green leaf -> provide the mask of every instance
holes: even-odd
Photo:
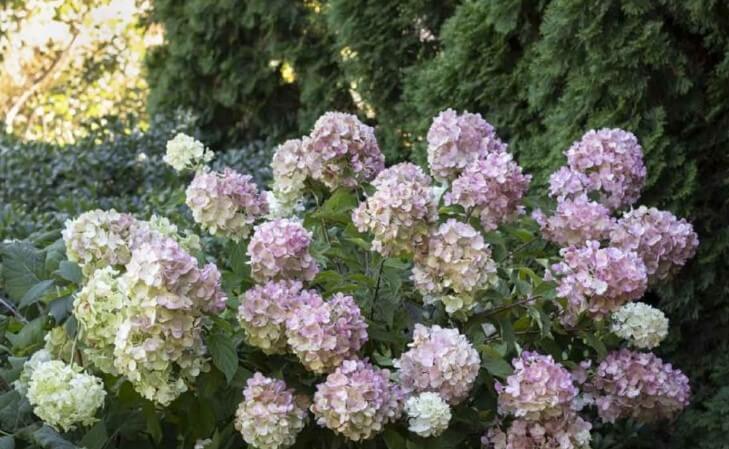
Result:
[[[2,246],[2,276],[4,283],[4,289],[10,298],[16,302],[21,300],[28,290],[46,278],[45,267],[45,257],[42,251],[35,248],[27,242],[16,242]]]
[[[505,378],[513,373],[513,369],[511,365],[502,358],[490,353],[484,353],[482,357],[482,365],[492,376],[500,378]]]
[[[0,449],[15,449],[15,445],[14,438],[13,436],[3,436],[5,437],[0,437]]]
[[[79,444],[83,447],[87,449],[102,449],[108,439],[108,435],[104,421],[99,421],[87,432],[81,440]]]
[[[66,260],[60,262],[59,267],[55,274],[64,279],[75,284],[80,285],[83,277],[81,269],[77,263]]]
[[[162,429],[160,421],[160,418],[157,414],[154,407],[150,402],[146,402],[142,408],[142,411],[145,418],[146,424],[146,430],[155,443],[159,443],[162,439]]]
[[[6,337],[12,345],[13,349],[16,353],[23,350],[30,348],[35,345],[39,345],[43,340],[43,330],[46,319],[46,317],[39,317],[27,324],[16,334],[10,333],[6,333]]]
[[[48,310],[49,314],[53,317],[56,323],[59,324],[70,314],[73,308],[73,298],[70,296],[63,296],[65,297],[58,298],[50,302],[48,306]]]
[[[351,210],[357,206],[358,200],[356,196],[350,191],[341,187],[335,191],[322,205],[319,209],[312,214],[314,218],[321,219],[326,221],[335,222],[346,223],[350,221]]]
[[[33,432],[32,436],[36,443],[43,448],[52,449],[78,449],[75,445],[63,438],[60,434],[50,427],[45,425],[34,432]]]
[[[22,297],[18,306],[19,309],[22,309],[37,302],[50,288],[54,286],[54,280],[44,280],[31,287]]]
[[[238,360],[236,348],[231,338],[221,333],[217,332],[209,335],[207,339],[207,345],[212,357],[213,363],[225,376],[228,383],[232,380],[238,368]]]
[[[596,351],[599,359],[604,358],[607,354],[607,348],[603,342],[594,333],[590,332],[586,332],[582,334],[582,336],[585,342]]]
[[[383,438],[388,449],[406,449],[407,442],[405,438],[393,428],[387,428],[383,434]]]

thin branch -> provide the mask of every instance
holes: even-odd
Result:
[[[25,324],[27,324],[28,320],[17,311],[11,304],[1,297],[0,298],[0,305],[4,306],[4,307],[8,310],[20,321]]]

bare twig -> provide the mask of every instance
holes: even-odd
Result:
[[[28,320],[17,311],[11,304],[1,297],[0,298],[0,305],[4,306],[4,307],[8,310],[20,321],[25,324],[27,324]]]

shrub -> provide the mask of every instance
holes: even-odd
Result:
[[[565,448],[589,448],[592,429],[615,422],[644,430],[657,423],[665,430],[690,400],[688,377],[652,353],[633,350],[612,331],[611,314],[641,298],[649,284],[647,262],[665,263],[667,277],[681,268],[699,245],[690,226],[673,235],[670,226],[657,228],[656,245],[624,245],[610,235],[561,248],[549,244],[525,209],[538,205],[547,216],[574,193],[610,206],[615,188],[623,192],[635,180],[623,178],[624,185],[585,183],[578,192],[554,191],[551,198],[524,197],[524,179],[509,180],[520,188],[503,190],[495,181],[494,201],[508,200],[515,211],[484,228],[474,206],[445,205],[452,185],[433,183],[438,163],[426,172],[407,162],[384,169],[378,144],[353,115],[326,114],[326,134],[318,124],[301,142],[311,142],[326,136],[339,151],[336,158],[323,159],[320,146],[305,143],[300,152],[304,181],[299,208],[270,214],[260,201],[275,205],[277,191],[259,196],[249,179],[228,169],[222,177],[202,162],[204,152],[170,148],[176,168],[195,171],[194,186],[213,176],[215,188],[201,197],[195,188],[186,191],[188,205],[223,209],[254,228],[250,236],[234,226],[210,227],[211,214],[193,215],[198,229],[213,232],[201,242],[158,216],[146,221],[112,211],[90,211],[66,222],[62,240],[13,241],[1,244],[3,308],[9,312],[0,320],[3,382],[14,387],[0,395],[0,422],[5,433],[2,444],[101,447],[239,448],[244,442],[258,449],[321,447],[463,448],[558,445]],[[506,154],[506,145],[493,146],[485,139],[449,140],[456,159],[453,185],[494,154]],[[642,315],[633,316],[631,326],[645,325],[652,346],[666,336]],[[605,161],[617,162],[623,156],[620,140],[603,142]],[[81,398],[74,379],[93,386],[93,396]],[[482,128],[480,118],[460,125],[470,135]],[[416,225],[419,237],[404,241],[396,236]],[[56,403],[43,393],[53,391],[63,396]],[[568,166],[587,178],[591,169]],[[179,138],[192,148],[201,148],[193,139]],[[665,211],[664,222],[680,222]],[[639,146],[634,163],[642,166]],[[614,229],[628,225],[613,219]],[[483,177],[502,175],[485,171]]]

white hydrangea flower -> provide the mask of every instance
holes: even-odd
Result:
[[[305,138],[288,140],[276,148],[271,164],[273,177],[272,190],[269,200],[270,212],[274,218],[284,218],[289,216],[303,200],[306,179],[310,175],[306,164],[304,147],[309,138]],[[270,197],[274,197],[279,209],[274,208]],[[274,215],[274,210],[279,210],[285,214]]]
[[[168,141],[166,145],[166,153],[163,159],[165,163],[173,167],[176,171],[180,172],[187,169],[196,168],[212,160],[213,156],[213,152],[205,148],[201,142],[183,133],[178,133],[173,139]]]
[[[34,413],[50,426],[65,431],[75,430],[77,423],[87,427],[96,421],[95,414],[103,405],[106,394],[101,379],[83,372],[80,367],[68,365],[61,361],[55,360],[42,363],[34,369],[28,387],[26,396],[33,407]]]
[[[194,449],[205,449],[211,445],[212,443],[212,439],[207,438],[209,439],[200,439],[196,440],[194,447]]]
[[[19,377],[13,384],[14,389],[24,396],[27,392],[28,386],[33,373],[42,363],[50,361],[52,358],[50,352],[45,349],[42,349],[37,351],[24,363],[23,368]]]
[[[424,392],[417,396],[410,397],[406,403],[405,409],[408,416],[409,430],[418,435],[425,438],[433,436],[437,436],[447,429],[451,418],[451,412],[450,407],[437,393],[429,392]]]
[[[611,329],[616,335],[630,342],[634,347],[644,349],[651,349],[657,347],[667,335],[669,322],[663,312],[647,304],[639,302],[625,304],[612,315],[613,321]]]

